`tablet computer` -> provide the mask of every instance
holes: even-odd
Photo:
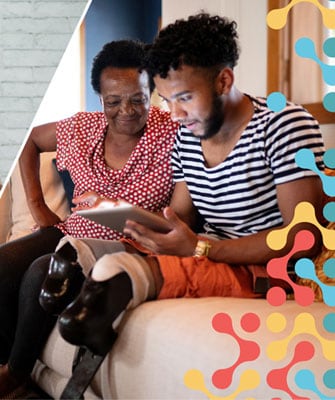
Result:
[[[126,220],[132,220],[141,224],[155,231],[163,233],[170,232],[171,228],[167,220],[160,216],[154,213],[149,211],[122,201],[115,204],[108,202],[102,202],[98,207],[89,209],[84,209],[76,211],[77,214],[103,225],[107,226],[114,230],[118,231],[122,233],[125,225]]]

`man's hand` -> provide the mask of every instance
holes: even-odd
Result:
[[[124,234],[131,237],[142,245],[156,254],[174,255],[183,257],[192,256],[198,240],[197,236],[176,214],[170,207],[166,207],[163,212],[163,216],[167,219],[172,227],[171,231],[167,233],[158,233],[134,221],[127,220],[124,230]]]

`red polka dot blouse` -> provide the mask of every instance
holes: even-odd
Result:
[[[107,122],[103,112],[80,112],[69,118],[58,122],[56,131],[57,139],[57,166],[59,170],[68,169],[75,186],[74,197],[91,190],[107,198],[116,199],[123,199],[133,204],[155,212],[160,210],[169,203],[173,188],[172,173],[170,159],[178,124],[171,121],[169,113],[156,107],[151,107],[144,134],[133,151],[125,166],[120,170],[112,170],[104,162],[104,139],[107,129]],[[73,213],[63,222],[56,226],[65,234],[77,237],[86,237],[115,240],[121,237],[120,233],[98,224]]]

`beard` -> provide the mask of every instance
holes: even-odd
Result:
[[[205,126],[204,133],[201,138],[201,140],[206,140],[213,137],[214,136],[218,133],[224,121],[223,106],[223,101],[220,96],[214,94],[212,102],[212,107],[211,112],[209,116],[205,121]]]

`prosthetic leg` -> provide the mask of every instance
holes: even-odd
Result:
[[[78,295],[85,278],[89,273],[98,259],[104,255],[125,250],[124,246],[121,242],[85,238],[79,239],[68,236],[64,236],[58,244],[56,251],[51,258],[48,273],[42,285],[39,300],[42,307],[50,314],[59,315]]]
[[[80,289],[85,278],[82,272],[80,265],[76,262],[77,254],[76,252],[68,242],[67,244],[51,256],[48,273],[42,285],[39,300],[40,304],[44,310],[53,315],[57,315],[64,310],[66,306],[72,302],[79,293]]]
[[[60,333],[65,340],[72,344],[85,348],[86,350],[82,358],[74,369],[73,374],[62,394],[60,399],[82,399],[84,393],[101,364],[115,342],[117,337],[115,330],[125,310],[131,309],[155,295],[155,284],[149,268],[144,258],[136,254],[131,254],[123,252],[103,256],[97,263],[92,273],[92,277],[88,277],[83,285],[79,296],[60,314],[58,322]],[[93,279],[94,275],[101,277],[109,279],[98,281]]]

